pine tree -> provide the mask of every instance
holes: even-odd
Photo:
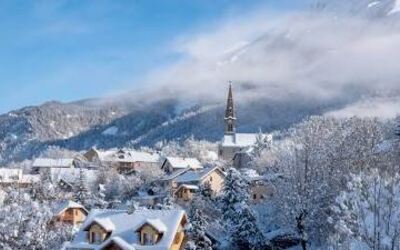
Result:
[[[79,176],[79,180],[77,189],[75,197],[75,201],[83,205],[83,206],[87,206],[89,204],[87,204],[89,197],[89,193],[86,187],[85,174],[83,169],[81,167],[80,169]]]
[[[206,232],[206,222],[203,216],[201,211],[199,209],[195,209],[192,216],[191,221],[190,227],[188,231],[188,234],[191,240],[188,243],[185,248],[185,249],[190,250],[212,250],[212,244],[211,240],[207,237]]]
[[[237,216],[240,220],[240,223],[234,227],[233,235],[234,243],[241,249],[265,249],[268,245],[265,241],[261,231],[258,227],[254,214],[248,206],[244,206]]]
[[[252,212],[247,203],[249,199],[249,184],[236,169],[230,168],[226,178],[221,203],[222,201],[222,211],[223,215],[222,217],[225,223],[226,230],[229,232],[231,244],[243,249],[259,249],[260,246],[264,246],[263,240],[263,236],[257,225],[256,220]]]

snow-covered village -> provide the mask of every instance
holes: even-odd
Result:
[[[400,250],[400,63],[400,0],[324,0],[184,1],[180,0],[120,1],[41,0],[37,1],[0,1],[0,193],[0,249],[9,250],[304,250]]]

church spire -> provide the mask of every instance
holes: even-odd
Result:
[[[225,114],[225,119],[224,117],[225,123],[225,133],[228,134],[234,134],[236,129],[235,125],[236,119],[235,115],[233,98],[232,89],[232,84],[230,80],[229,85],[229,91],[228,96],[226,109]]]

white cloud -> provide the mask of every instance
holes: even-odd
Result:
[[[383,119],[391,119],[396,117],[399,115],[400,105],[400,98],[373,98],[375,99],[364,100],[357,102],[342,109],[326,113],[325,115],[334,117],[343,118],[347,118],[355,116],[362,117],[377,117]]]
[[[316,13],[315,11],[278,14],[262,10],[226,20],[219,24],[197,33],[192,33],[179,39],[174,48],[183,55],[183,59],[177,63],[153,72],[147,77],[146,83],[159,83],[154,87],[164,89],[168,88],[175,95],[194,97],[220,98],[224,95],[228,80],[253,84],[258,87],[257,95],[267,98],[286,98],[288,94],[296,94],[305,98],[310,97],[322,99],[331,98],[349,94],[349,89],[359,92],[381,93],[396,90],[400,87],[399,80],[400,64],[398,63],[400,52],[400,32],[395,20],[376,19],[326,12]]]

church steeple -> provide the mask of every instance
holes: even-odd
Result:
[[[236,117],[235,115],[233,98],[232,89],[232,85],[230,81],[229,84],[229,91],[228,96],[226,109],[225,114],[225,119],[224,117],[225,123],[225,134],[234,134],[236,130],[236,126],[235,125],[236,121]]]

